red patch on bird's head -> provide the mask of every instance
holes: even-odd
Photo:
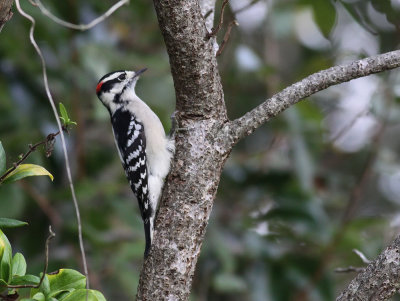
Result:
[[[98,84],[96,88],[96,93],[98,94],[100,91],[101,87],[103,84],[103,82],[102,82],[98,83]]]

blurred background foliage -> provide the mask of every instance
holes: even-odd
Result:
[[[324,91],[289,109],[240,143],[234,150],[226,164],[194,279],[191,300],[333,300],[355,274],[336,274],[334,268],[365,265],[352,249],[358,249],[372,260],[396,236],[400,226],[400,139],[400,72],[392,71],[353,81]],[[47,60],[50,85],[55,101],[64,103],[72,119],[78,123],[67,139],[82,218],[92,288],[102,291],[108,300],[134,300],[144,249],[143,228],[138,209],[122,170],[112,137],[108,114],[96,97],[95,87],[99,77],[112,70],[149,68],[137,86],[138,93],[160,116],[167,130],[170,126],[169,116],[174,110],[174,91],[167,55],[151,1],[135,0],[89,31],[79,32],[63,28],[41,14],[38,8],[25,0],[21,4],[37,21],[35,36]],[[309,74],[334,65],[398,48],[400,36],[400,2],[396,0],[267,0],[231,0],[225,15],[225,25],[219,35],[221,40],[229,20],[237,19],[240,25],[234,29],[219,62],[230,119],[239,117],[274,93]],[[43,176],[0,187],[0,216],[28,221],[29,227],[6,230],[15,251],[25,254],[31,274],[41,272],[48,226],[52,225],[57,235],[50,247],[50,271],[62,267],[82,270],[78,244],[76,219],[67,182],[60,145],[57,140],[53,155],[48,160],[42,151],[35,152],[28,161],[45,167],[56,177],[53,184]],[[43,88],[40,62],[28,40],[29,22],[16,12],[0,34],[0,138],[6,150],[9,167],[33,143],[58,130]],[[87,23],[110,7],[116,1],[47,1],[43,4],[57,16],[74,23]]]

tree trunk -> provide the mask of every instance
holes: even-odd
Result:
[[[192,279],[220,178],[222,166],[229,153],[217,146],[215,139],[218,131],[227,120],[222,88],[213,47],[213,39],[205,38],[208,32],[197,0],[177,1],[154,0],[155,7],[168,52],[176,92],[178,131],[176,135],[176,152],[171,172],[167,180],[156,222],[153,246],[150,255],[144,263],[141,274],[137,300],[188,300]]]
[[[0,0],[0,32],[1,32],[6,22],[11,19],[12,15],[13,15],[12,10],[12,8],[13,0]]]

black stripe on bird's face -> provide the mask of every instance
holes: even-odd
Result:
[[[110,112],[113,112],[117,108],[124,102],[128,102],[130,99],[124,94],[125,90],[134,89],[135,86],[140,74],[147,70],[146,68],[140,70],[136,72],[132,71],[125,71],[123,70],[111,72],[103,76],[99,81],[96,88],[96,93],[98,97]]]
[[[127,75],[125,71],[122,70],[118,71],[111,72],[105,75],[100,79],[96,88],[96,93],[98,96],[102,93],[111,91],[114,87],[116,88],[120,87],[120,89],[118,89],[114,92],[120,92],[117,90],[122,90],[123,88],[126,84]]]

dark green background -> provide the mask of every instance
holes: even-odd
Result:
[[[331,89],[300,103],[262,127],[235,148],[226,164],[194,279],[191,300],[333,300],[355,274],[336,274],[334,268],[364,265],[351,249],[360,249],[368,258],[375,258],[395,236],[399,228],[397,220],[399,204],[388,197],[379,185],[387,176],[399,171],[399,72],[393,71],[373,77],[379,88],[374,92],[369,113],[383,130],[355,152],[346,152],[331,143],[325,119],[337,106],[342,95]],[[136,0],[123,7],[107,20],[89,31],[81,32],[63,28],[44,16],[26,0],[22,0],[22,7],[37,20],[35,37],[46,58],[50,85],[55,101],[64,103],[72,119],[78,123],[67,139],[76,190],[80,206],[92,288],[102,291],[108,300],[134,300],[144,248],[143,228],[137,206],[126,180],[113,141],[108,114],[95,95],[96,83],[102,75],[112,70],[149,68],[137,85],[137,92],[161,118],[167,130],[170,126],[169,116],[174,112],[174,91],[168,58],[151,1]],[[234,29],[219,62],[230,119],[240,116],[286,86],[312,73],[339,63],[399,48],[399,6],[391,8],[391,1],[333,1],[287,0],[283,1],[254,1],[256,5],[268,4],[268,11],[256,28],[248,29],[244,24]],[[78,244],[76,220],[66,177],[59,139],[49,160],[41,150],[34,153],[27,162],[45,166],[56,177],[52,184],[48,178],[28,178],[22,182],[0,186],[0,216],[28,221],[30,226],[6,231],[15,251],[23,252],[28,262],[28,273],[38,274],[42,269],[48,224],[52,224],[57,236],[50,245],[50,270],[65,267],[82,270]],[[9,167],[29,145],[58,130],[43,87],[40,61],[28,39],[29,22],[14,10],[14,15],[0,34],[0,139],[5,147]],[[68,1],[44,1],[47,8],[61,18],[75,23],[88,22],[111,6],[113,1]],[[327,37],[325,46],[308,47],[299,39],[298,28],[306,28],[304,13],[319,35],[306,36],[306,40]],[[366,36],[372,45],[357,51],[344,49],[338,41],[351,29],[355,31],[349,40]],[[244,47],[259,59],[253,68],[248,68],[248,61],[237,62],[237,52]],[[234,18],[233,9],[228,7],[219,40],[223,37],[227,23]],[[356,203],[346,223],[342,221],[348,203]],[[268,230],[267,235],[259,235],[253,229],[261,226]]]

